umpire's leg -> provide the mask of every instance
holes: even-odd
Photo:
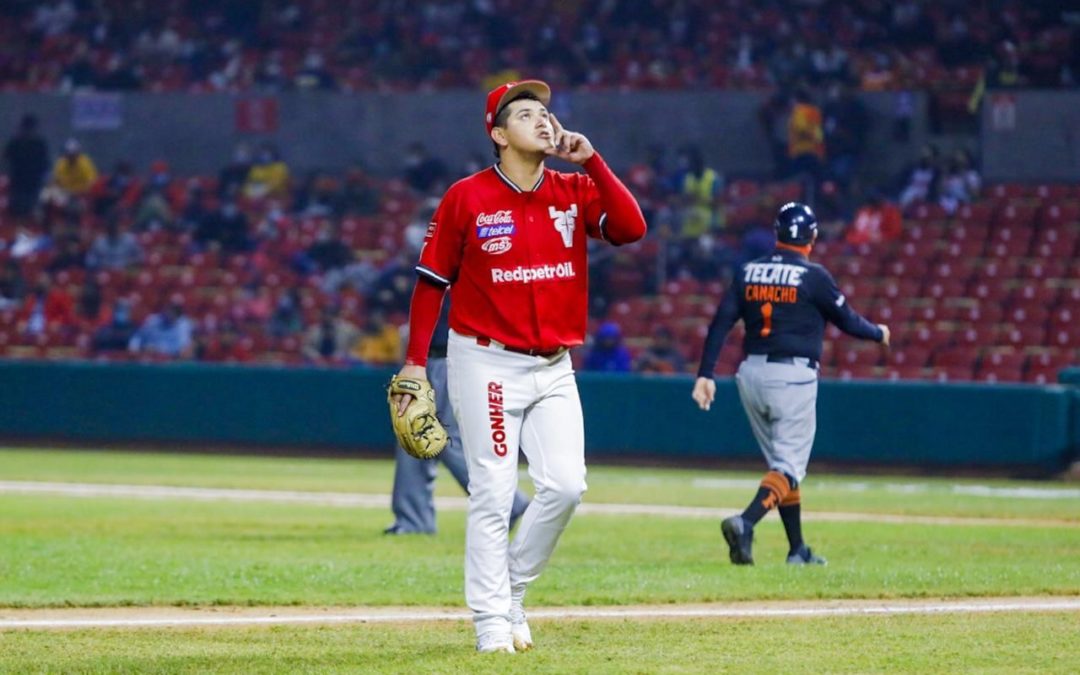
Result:
[[[400,447],[395,448],[395,472],[392,499],[392,509],[396,521],[386,532],[393,534],[418,533],[434,533],[436,529],[433,492],[436,473],[436,460],[421,460],[409,455]]]

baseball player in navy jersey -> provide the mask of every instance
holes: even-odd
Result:
[[[533,642],[523,605],[527,585],[540,575],[586,489],[582,409],[568,349],[584,342],[587,323],[587,237],[618,245],[640,240],[647,229],[640,207],[583,134],[565,130],[547,108],[551,94],[548,84],[536,80],[507,83],[488,93],[485,122],[499,162],[454,184],[445,194],[428,231],[417,268],[418,276],[410,311],[410,337],[403,377],[424,377],[429,343],[446,287],[453,287],[447,355],[450,402],[459,426],[469,472],[469,502],[466,533],[465,596],[474,617],[478,652],[510,652],[532,648]],[[516,482],[519,446],[527,457],[536,495],[522,517],[513,541],[509,541],[508,528]],[[549,155],[580,165],[585,173],[560,173],[544,167]],[[398,400],[399,415],[411,399],[405,394]]]
[[[723,520],[721,527],[733,564],[753,565],[752,547],[754,526],[774,507],[778,508],[789,543],[788,564],[826,564],[804,542],[801,529],[800,486],[805,477],[815,434],[818,369],[826,320],[854,337],[889,345],[889,327],[870,323],[851,308],[827,269],[808,260],[817,235],[817,220],[810,208],[797,202],[781,206],[774,224],[777,241],[774,252],[741,266],[709,327],[692,397],[702,410],[709,410],[715,397],[714,369],[727,333],[739,318],[745,325],[744,349],[746,356],[736,372],[736,385],[754,435],[770,467],[753,499],[743,513]]]
[[[468,492],[468,469],[461,443],[460,434],[449,403],[447,383],[447,371],[448,311],[450,303],[445,302],[428,351],[427,375],[435,392],[439,419],[448,433],[449,442],[436,459],[425,460],[414,457],[398,446],[395,452],[395,471],[391,506],[395,518],[394,523],[383,532],[389,535],[422,533],[433,534],[436,530],[434,492],[437,464],[440,460],[462,488]],[[511,529],[527,508],[530,499],[520,490],[516,490],[509,520]]]

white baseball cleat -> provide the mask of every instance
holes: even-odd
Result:
[[[478,636],[476,648],[477,652],[482,653],[515,653],[514,643],[514,639],[509,633],[495,632],[488,632]]]
[[[512,607],[510,615],[511,621],[511,632],[514,649],[519,652],[523,652],[532,649],[534,645],[530,629],[524,611],[521,607]]]

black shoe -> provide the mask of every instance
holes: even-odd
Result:
[[[724,537],[729,546],[730,559],[733,564],[740,565],[753,565],[752,549],[753,533],[753,526],[749,524],[740,516],[733,516],[722,521],[721,528]]]
[[[396,535],[404,533],[399,525],[396,523],[388,527],[383,530],[383,535]]]
[[[797,550],[789,554],[786,562],[790,565],[827,565],[827,560],[814,554],[811,549],[803,543]]]

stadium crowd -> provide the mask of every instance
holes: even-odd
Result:
[[[998,86],[1073,87],[1080,81],[1080,29],[1063,22],[1060,3],[1013,0],[771,0],[749,3],[738,0],[543,0],[523,5],[505,0],[377,0],[161,0],[9,0],[0,5],[0,91],[69,91],[77,89],[168,91],[228,91],[310,89],[345,91],[486,86],[524,71],[565,87],[694,88],[763,88],[807,80],[850,79],[865,91],[915,88],[952,92],[958,83],[970,92],[981,77]]]

